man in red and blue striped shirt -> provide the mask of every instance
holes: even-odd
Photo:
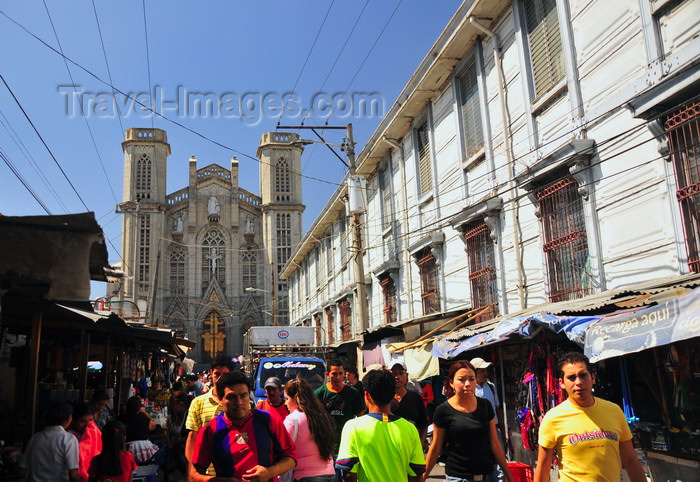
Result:
[[[197,472],[192,480],[207,480],[211,477],[205,475],[206,468],[213,463],[217,477],[232,477],[245,481],[278,481],[277,476],[293,468],[296,464],[296,448],[278,417],[271,417],[269,413],[251,408],[249,394],[249,382],[245,374],[238,371],[224,373],[216,383],[217,393],[221,394],[221,402],[224,410],[199,432],[196,440],[192,462]]]

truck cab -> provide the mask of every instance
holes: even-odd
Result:
[[[290,380],[298,377],[306,380],[314,391],[325,382],[325,375],[326,369],[325,362],[319,358],[308,356],[274,356],[261,358],[257,366],[254,379],[254,391],[255,403],[268,397],[264,388],[264,384],[267,379],[271,377],[278,377],[281,381],[283,386]]]

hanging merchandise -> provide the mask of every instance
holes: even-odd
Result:
[[[563,394],[558,379],[555,358],[548,343],[544,346],[538,343],[534,345],[529,355],[526,370],[519,388],[516,403],[517,422],[521,432],[524,447],[529,450],[536,450],[537,444],[539,423],[547,411],[563,401]]]
[[[620,357],[619,359],[621,380],[622,398],[624,414],[629,425],[640,420],[635,416],[627,369],[627,365],[625,357]]]

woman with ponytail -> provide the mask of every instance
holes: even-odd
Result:
[[[89,481],[94,482],[112,481],[117,482],[131,482],[133,473],[137,468],[133,455],[125,449],[126,433],[126,428],[123,423],[115,420],[108,422],[104,427],[102,433],[102,449],[101,453],[93,458],[88,471],[89,477]]]
[[[294,480],[298,482],[334,482],[335,474],[332,450],[336,442],[336,438],[334,425],[329,415],[306,380],[299,378],[289,380],[285,386],[286,403],[290,413],[284,420],[285,427],[296,445],[297,457],[297,464],[294,470]]]

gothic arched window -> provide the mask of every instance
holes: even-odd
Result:
[[[275,166],[275,189],[277,201],[290,201],[289,193],[291,193],[291,179],[289,166],[289,162],[284,158],[279,158]]]
[[[248,246],[247,250],[242,252],[241,257],[242,279],[242,285],[243,289],[250,287],[257,288],[257,258],[256,253]]]
[[[289,258],[291,254],[291,248],[292,244],[291,237],[291,215],[288,213],[276,214],[277,260],[276,258],[278,274]]]
[[[187,332],[184,320],[181,314],[179,313],[170,317],[169,322],[169,328],[175,331],[175,337],[187,338]]]
[[[150,198],[150,192],[152,188],[152,165],[150,157],[144,153],[137,159],[136,174],[136,195],[137,199],[146,199]]]
[[[170,293],[173,295],[179,295],[184,294],[185,288],[185,270],[186,248],[179,245],[175,245],[171,247],[169,254],[169,273]]]
[[[202,291],[206,290],[212,280],[216,279],[222,288],[225,287],[226,245],[223,235],[219,230],[211,229],[204,237],[202,241],[202,259],[201,263],[202,273]]]

